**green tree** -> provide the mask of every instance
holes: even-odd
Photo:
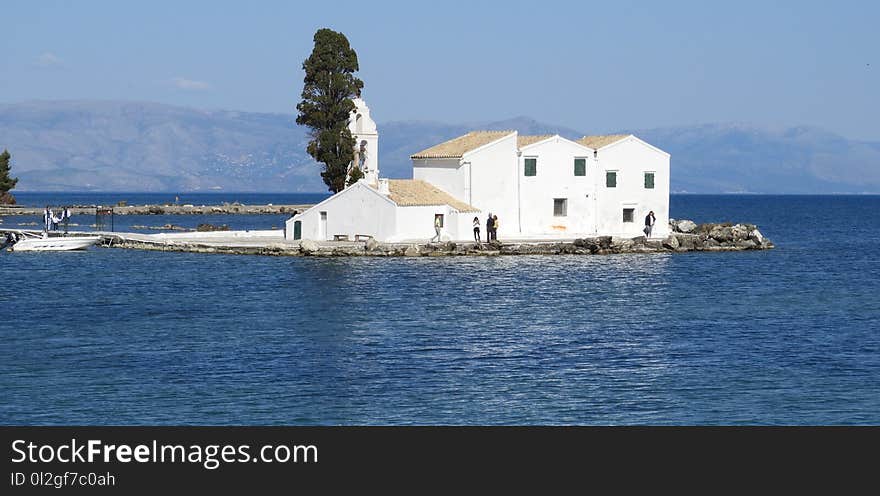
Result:
[[[348,180],[347,184],[350,186],[354,184],[364,177],[364,175],[360,168],[356,166],[353,166],[350,171],[348,175]]]
[[[14,188],[19,179],[10,177],[10,170],[11,166],[10,163],[11,155],[5,148],[3,152],[0,156],[0,194],[7,193]]]
[[[296,120],[297,124],[308,126],[311,130],[307,151],[315,160],[324,164],[324,170],[321,175],[329,190],[335,193],[344,189],[354,155],[355,142],[348,128],[348,122],[351,114],[356,108],[352,99],[360,94],[364,83],[353,74],[359,70],[356,52],[351,48],[347,39],[343,34],[325,28],[317,31],[314,36],[314,47],[312,53],[303,63],[305,73],[302,100],[297,106],[299,113]]]

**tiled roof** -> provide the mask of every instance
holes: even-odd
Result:
[[[518,135],[517,139],[517,143],[518,149],[544,140],[553,137],[553,135]]]
[[[614,135],[607,135],[585,136],[582,138],[577,140],[578,143],[586,146],[595,150],[611,144],[631,136],[630,134],[616,134]]]
[[[473,131],[464,135],[439,144],[412,155],[411,158],[459,158],[469,151],[473,150],[509,135],[514,131]]]
[[[390,193],[389,198],[400,206],[423,206],[448,205],[460,212],[474,212],[479,210],[472,206],[456,199],[452,196],[429,183],[422,180],[413,180],[389,179],[389,189]]]

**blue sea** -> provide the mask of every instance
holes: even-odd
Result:
[[[14,193],[19,205],[42,208],[48,206],[59,209],[65,206],[114,206],[123,200],[128,205],[163,205],[167,204],[218,205],[236,202],[247,205],[292,205],[315,204],[329,197],[329,193],[303,193],[281,194],[249,193],[105,193]],[[112,221],[114,231],[146,233],[170,232],[162,228],[170,224],[178,228],[194,230],[201,223],[226,225],[235,230],[258,229],[262,230],[283,229],[285,221],[290,215],[205,215],[201,216],[181,215],[115,215]],[[36,216],[18,216],[6,218],[0,228],[21,229],[42,229],[42,215]],[[95,215],[75,215],[70,220],[69,230],[89,231],[94,229],[97,221]],[[103,219],[104,225],[102,230],[110,230],[108,219]]]
[[[754,222],[778,247],[769,251],[599,256],[518,256],[490,258],[288,258],[148,252],[95,248],[83,253],[0,253],[0,424],[207,424],[216,425],[309,424],[880,424],[880,234],[873,220],[880,209],[879,196],[675,196],[671,199],[672,217],[706,221]],[[269,229],[279,219],[231,216],[211,221]],[[128,203],[163,203],[168,195],[145,195],[142,202],[127,194]],[[150,218],[156,224],[202,221],[195,218]],[[98,203],[57,195],[51,203]],[[6,217],[3,227],[20,222],[19,218]]]

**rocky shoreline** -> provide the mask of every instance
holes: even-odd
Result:
[[[97,208],[112,208],[115,215],[222,215],[270,215],[291,214],[304,211],[312,206],[308,204],[298,205],[247,205],[235,202],[218,205],[204,205],[198,206],[189,204],[181,205],[170,204],[160,205],[120,205],[110,206],[82,205],[70,206],[71,215],[95,215]],[[0,216],[10,216],[14,215],[29,216],[43,216],[43,207],[25,207],[4,205],[0,207]]]
[[[653,239],[649,240],[642,236],[631,238],[604,236],[577,239],[563,242],[544,241],[540,242],[447,243],[382,243],[372,240],[361,242],[316,242],[309,240],[298,242],[270,242],[245,246],[211,243],[132,240],[111,236],[105,237],[101,244],[108,247],[163,251],[252,255],[340,257],[365,256],[392,257],[541,255],[599,255],[637,253],[717,252],[773,249],[775,245],[761,234],[756,226],[749,224],[696,224],[690,221],[671,221],[673,232],[663,240]]]

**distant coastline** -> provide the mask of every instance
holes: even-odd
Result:
[[[222,192],[251,191],[281,192],[302,190],[323,191],[318,165],[306,152],[307,130],[294,124],[294,115],[238,111],[210,111],[158,103],[102,100],[96,101],[38,101],[0,104],[0,147],[8,147],[14,158],[14,173],[21,179],[16,191],[126,191],[144,189],[159,192],[209,191],[220,187]],[[849,138],[812,126],[775,127],[741,123],[698,123],[680,126],[627,130],[672,154],[672,191],[718,193],[760,192],[773,194],[880,193],[880,170],[870,165],[880,162],[880,142]],[[446,123],[423,121],[384,121],[380,111],[375,117],[382,129],[380,151],[383,175],[390,178],[407,177],[411,170],[410,154],[476,127],[489,130],[514,129],[528,135],[558,134],[569,139],[591,134],[624,131],[619,129],[571,128],[525,116],[475,123]]]

